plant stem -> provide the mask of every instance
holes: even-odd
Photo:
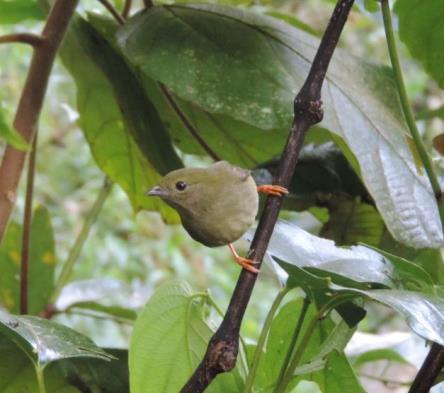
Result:
[[[427,151],[426,148],[416,124],[412,109],[411,108],[406,90],[394,35],[390,8],[388,0],[381,0],[382,9],[385,31],[389,54],[401,104],[405,119],[419,155],[423,164],[435,195],[439,205],[442,205],[441,200],[441,187],[430,156]],[[440,207],[440,211],[441,221],[444,222],[444,210]]]
[[[122,17],[126,20],[128,18],[131,8],[132,4],[132,0],[125,0],[124,6],[122,12]]]
[[[51,305],[55,303],[62,289],[68,281],[72,272],[75,263],[87,239],[88,235],[112,189],[113,183],[107,178],[105,178],[104,183],[95,202],[87,214],[82,228],[75,241],[74,244],[70,250],[69,254],[56,283],[55,287],[49,302]]]
[[[270,329],[274,317],[278,308],[286,294],[289,292],[290,288],[284,286],[278,293],[272,304],[270,309],[267,315],[262,329],[256,346],[253,358],[253,362],[251,366],[250,370],[245,382],[244,393],[249,393],[252,391],[253,385],[262,354],[264,345]]]
[[[174,97],[167,88],[164,84],[159,82],[158,84],[162,93],[168,102],[173,111],[174,111],[184,126],[189,132],[191,135],[209,156],[215,161],[220,161],[221,158],[219,156],[207,143],[202,137],[199,132],[196,128],[187,117],[179,105]]]
[[[49,78],[57,51],[77,6],[79,0],[55,0],[50,11],[41,35],[45,38],[43,44],[35,47],[25,84],[19,102],[14,121],[14,127],[27,143],[31,143],[34,138],[35,132],[38,127],[39,118],[45,95]],[[7,144],[0,167],[0,242],[3,237],[13,208],[16,200],[17,189],[24,165],[27,153],[16,149]]]
[[[123,16],[119,14],[119,13],[113,5],[107,0],[98,0],[112,15],[116,20],[119,24],[123,25],[125,22],[125,20]]]
[[[44,369],[39,365],[34,365],[39,389],[39,393],[46,393],[46,390],[44,378]]]
[[[31,234],[32,212],[33,193],[37,144],[37,133],[36,131],[34,138],[28,164],[27,182],[24,215],[22,236],[21,255],[20,284],[20,314],[28,314],[28,278],[29,264],[30,242]]]
[[[288,349],[277,380],[278,382],[282,380],[288,367],[289,363],[302,328],[304,320],[310,304],[310,300],[306,296],[303,301],[303,304],[301,312],[297,322],[297,324],[292,336]]]
[[[30,45],[33,47],[38,47],[42,45],[45,41],[44,37],[36,34],[28,33],[11,33],[13,34],[9,34],[1,36],[0,37],[0,44],[3,43],[22,43]]]

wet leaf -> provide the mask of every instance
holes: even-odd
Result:
[[[19,347],[33,360],[35,364],[43,367],[54,361],[62,359],[78,357],[91,357],[106,360],[112,359],[112,356],[108,354],[98,347],[88,338],[67,327],[51,321],[42,318],[30,316],[18,316],[10,314],[0,310],[0,332],[11,340]]]

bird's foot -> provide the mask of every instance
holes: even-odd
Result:
[[[235,258],[235,262],[241,266],[245,269],[252,273],[257,274],[259,273],[259,269],[253,266],[258,264],[259,263],[254,261],[243,257],[238,256],[236,257]]]
[[[268,195],[279,196],[283,196],[287,194],[288,194],[288,190],[284,187],[277,185],[262,185],[257,187],[258,192],[261,192]]]
[[[231,244],[228,245],[233,255],[235,262],[241,266],[245,269],[254,274],[258,274],[260,270],[253,266],[259,264],[259,263],[250,259],[239,256],[236,251],[233,245]]]

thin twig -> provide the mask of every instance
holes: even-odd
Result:
[[[132,0],[125,0],[124,6],[122,12],[122,17],[126,20],[128,18],[131,8],[132,4]]]
[[[56,0],[51,9],[44,28],[42,34],[46,41],[45,45],[35,47],[28,73],[17,110],[14,123],[14,127],[28,144],[32,143],[38,124],[40,114],[47,88],[48,81],[52,68],[57,50],[63,38],[79,0]],[[16,149],[8,144],[5,150],[0,168],[0,243],[3,238],[8,221],[15,203],[18,184],[22,173],[27,153]]]
[[[409,393],[428,393],[433,385],[435,381],[441,372],[443,368],[444,362],[444,347],[436,343],[432,343],[430,350],[416,376],[409,390]]]
[[[220,157],[218,155],[207,143],[201,136],[199,132],[189,120],[185,114],[180,107],[176,100],[163,83],[158,83],[159,86],[163,94],[172,108],[183,124],[192,136],[200,145],[211,158],[216,161],[220,161]]]
[[[30,45],[35,48],[43,45],[46,41],[44,37],[40,35],[28,33],[14,33],[0,36],[0,44],[5,43],[22,43]]]
[[[34,185],[35,167],[37,148],[37,137],[38,133],[36,131],[29,159],[27,178],[25,205],[23,225],[22,235],[20,281],[20,314],[28,314],[28,280],[29,264],[30,244],[31,234],[32,212],[33,193]]]
[[[294,101],[294,118],[291,130],[273,184],[288,187],[293,174],[305,135],[309,128],[322,120],[323,115],[322,104],[320,97],[322,85],[332,56],[354,0],[339,0],[334,10],[315,57],[307,79]],[[218,373],[230,371],[235,366],[239,343],[239,333],[242,320],[257,278],[256,274],[242,270],[224,318],[219,328],[211,339],[204,357],[197,369],[181,391],[183,393],[202,393]],[[248,258],[259,262],[259,267],[268,246],[282,203],[282,197],[270,196],[267,200],[248,254]]]
[[[124,18],[111,3],[107,0],[98,0],[113,16],[119,24],[123,25],[125,23],[125,19]]]

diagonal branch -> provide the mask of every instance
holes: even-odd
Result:
[[[338,0],[313,62],[311,69],[303,86],[294,101],[294,119],[275,179],[274,184],[288,187],[295,168],[305,135],[309,128],[322,120],[323,114],[321,96],[321,89],[329,64],[354,0]],[[182,389],[180,393],[202,393],[215,377],[220,373],[229,371],[234,368],[238,351],[240,326],[258,275],[242,270],[226,313],[220,326],[211,339],[203,359],[191,378]],[[248,254],[248,258],[257,261],[262,261],[269,243],[283,200],[279,197],[270,196],[267,201]]]
[[[50,74],[57,50],[63,38],[79,0],[56,0],[50,12],[42,33],[44,41],[41,45],[35,47],[31,63],[15,117],[14,127],[29,144],[33,141],[45,95]],[[0,241],[2,240],[8,221],[16,199],[17,188],[23,169],[26,156],[26,152],[18,151],[9,144],[6,148],[0,168]]]

